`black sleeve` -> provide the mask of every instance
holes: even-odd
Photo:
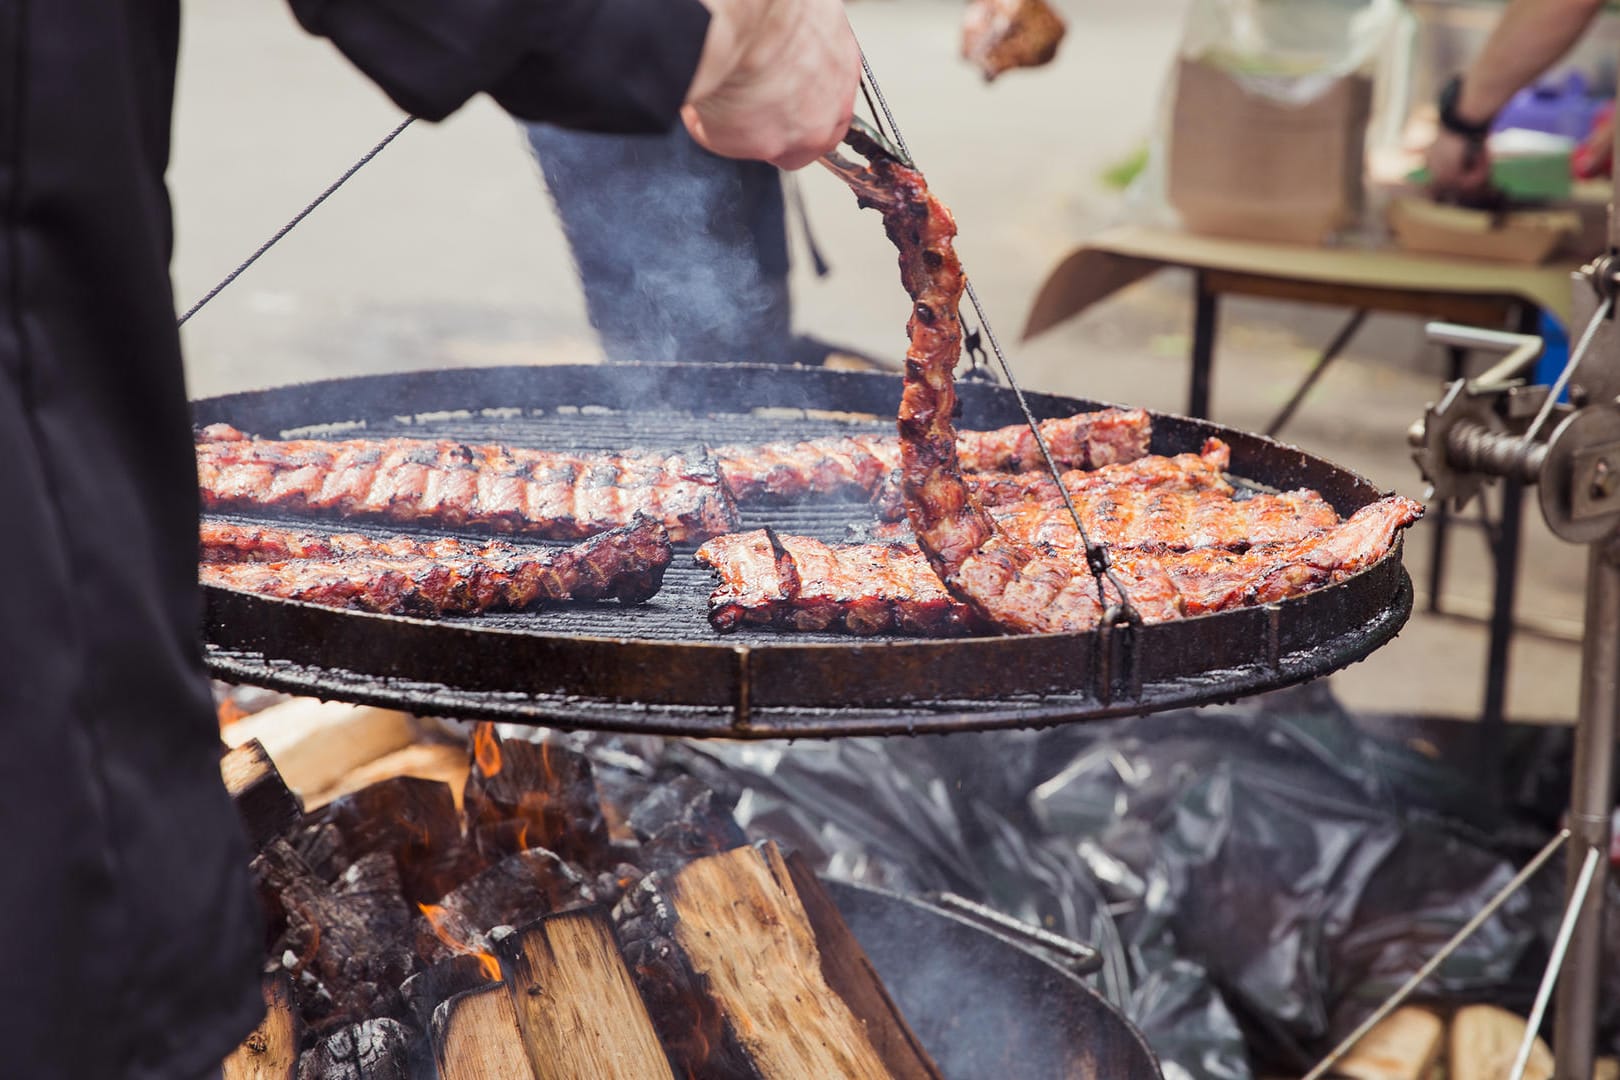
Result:
[[[698,62],[709,19],[707,9],[697,0],[289,0],[296,16],[307,31],[327,37],[406,111],[427,119],[441,119],[484,90],[514,115],[583,130],[630,133],[666,131],[675,120]]]

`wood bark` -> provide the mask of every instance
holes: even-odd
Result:
[[[432,1016],[431,1035],[440,1080],[537,1080],[537,1074],[529,1061],[512,1001],[505,987],[497,984],[455,995],[442,1003]]]
[[[658,1080],[675,1077],[641,998],[621,956],[611,920],[601,909],[592,907],[550,916],[503,937],[496,946],[528,1060],[539,1080]]]
[[[254,850],[261,850],[271,842],[295,828],[302,818],[303,808],[297,796],[289,789],[263,746],[256,740],[248,740],[223,755],[220,768],[223,782],[236,805]]]
[[[264,1019],[238,1048],[223,1062],[223,1080],[295,1080],[298,1061],[298,1022],[287,977],[283,974],[265,977],[262,989],[267,1012]]]

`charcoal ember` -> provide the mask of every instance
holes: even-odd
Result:
[[[331,885],[317,878],[289,843],[279,840],[254,861],[262,888],[273,889],[285,923],[272,951],[294,975],[294,996],[306,1024],[315,1032],[368,1017],[402,1016],[406,1012],[397,987],[419,966],[408,945],[411,915],[402,898],[397,870],[391,856],[377,852],[358,859]]]
[[[468,955],[456,955],[430,965],[409,978],[402,984],[401,991],[415,1023],[422,1030],[428,1030],[431,1024],[433,1013],[441,1003],[458,994],[489,985],[492,981],[479,957]]]
[[[667,881],[661,873],[647,876],[626,892],[613,912],[621,950],[659,1038],[673,1062],[702,1063],[689,1075],[699,1075],[708,1080],[757,1080],[758,1072],[709,992],[707,978],[694,970],[673,937],[674,911],[667,894]]]
[[[593,876],[593,890],[596,902],[610,908],[617,904],[622,897],[645,877],[646,872],[643,868],[629,862],[621,862],[608,869],[600,871]]]
[[[547,849],[535,848],[508,856],[444,896],[431,913],[415,920],[414,944],[419,954],[432,963],[454,954],[458,946],[480,951],[485,949],[484,935],[495,926],[525,924],[550,913],[596,902],[595,884],[581,870]]]
[[[681,777],[655,789],[630,812],[629,823],[642,844],[636,862],[645,871],[673,869],[694,859],[747,844],[747,839],[724,800],[698,781],[688,777]]]
[[[434,900],[472,876],[486,864],[463,841],[461,820],[449,784],[413,777],[395,777],[338,798],[311,817],[314,824],[334,826],[342,836],[344,849],[352,859],[378,852],[390,854],[398,866],[405,899],[414,904]]]
[[[409,1048],[412,1032],[393,1018],[374,1018],[333,1031],[299,1057],[297,1080],[409,1080]]]
[[[303,827],[291,840],[294,849],[308,866],[311,872],[325,882],[334,882],[350,866],[351,858],[345,849],[345,842],[341,831],[331,822]]]
[[[477,850],[489,860],[535,848],[544,848],[571,862],[590,867],[601,865],[612,849],[590,761],[585,756],[554,744],[501,740],[491,735],[492,745],[480,753],[470,773],[463,800],[468,829]]]

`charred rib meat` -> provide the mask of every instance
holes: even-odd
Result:
[[[205,429],[196,445],[200,489],[205,508],[265,509],[482,528],[554,539],[577,539],[629,524],[638,513],[662,522],[673,542],[703,539],[736,528],[737,516],[712,464],[673,453],[573,454],[494,445],[470,446],[448,440],[385,439],[283,440],[252,438],[222,424]]]
[[[454,540],[422,541],[400,538],[381,541],[350,535],[323,536],[264,528],[239,529],[216,525],[205,526],[203,540],[204,562],[200,569],[202,583],[304,602],[390,614],[437,616],[521,610],[560,601],[616,599],[626,602],[643,602],[657,592],[672,555],[667,532],[661,523],[643,521],[596,536],[565,549],[521,548],[499,543],[476,545]],[[261,561],[278,551],[311,556]]]

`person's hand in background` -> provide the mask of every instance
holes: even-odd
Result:
[[[1486,193],[1490,189],[1491,162],[1488,150],[1484,142],[1442,130],[1428,150],[1427,161],[1431,193],[1438,198],[1463,200]]]
[[[706,0],[712,23],[681,115],[694,139],[712,152],[731,157],[760,159],[790,170],[802,167],[835,147],[848,129],[860,75],[859,51],[840,0]]]

